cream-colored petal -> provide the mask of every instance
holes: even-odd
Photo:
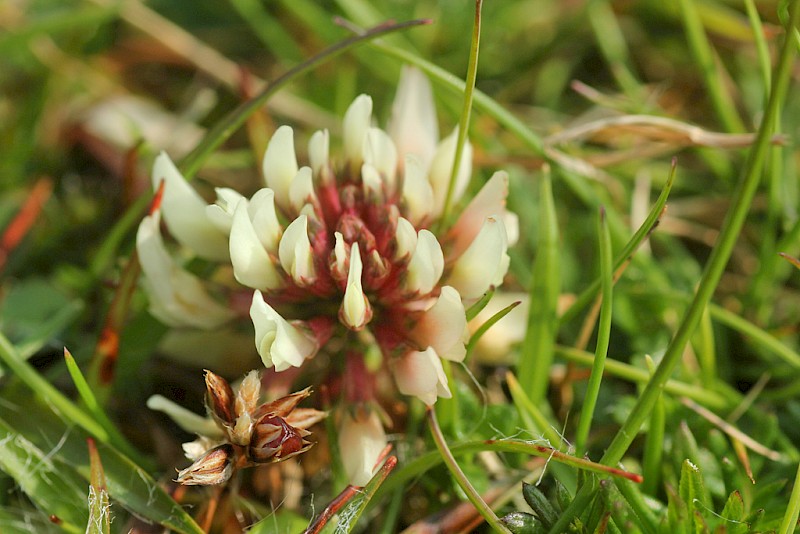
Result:
[[[508,195],[508,174],[503,171],[497,171],[470,202],[461,214],[449,233],[454,239],[452,254],[454,258],[461,255],[475,238],[482,227],[487,217],[505,212],[506,199]]]
[[[368,163],[364,163],[361,168],[362,186],[365,196],[368,202],[377,203],[383,202],[384,196],[384,191],[383,182],[380,174],[375,167]]]
[[[378,128],[369,128],[365,139],[363,152],[365,162],[373,166],[378,172],[381,178],[386,183],[388,192],[393,192],[396,184],[396,175],[398,159],[397,151],[391,138],[382,130]]]
[[[200,279],[179,267],[167,252],[160,234],[160,218],[158,212],[144,218],[138,228],[136,245],[139,260],[143,274],[143,285],[149,297],[151,313],[164,323],[174,327],[189,327],[207,329],[213,329],[233,318],[234,314],[229,310],[215,301],[207,292]]]
[[[463,300],[468,303],[480,298],[491,287],[500,285],[508,269],[509,259],[507,252],[507,240],[505,228],[502,220],[493,216],[486,219],[479,233],[464,253],[456,260],[447,282],[458,290]]]
[[[298,170],[298,166],[295,152],[292,127],[286,126],[281,126],[274,133],[267,147],[263,161],[263,173],[267,187],[274,191],[276,204],[283,210],[288,210],[290,206],[289,191],[290,185]]]
[[[210,221],[206,213],[207,204],[193,188],[186,181],[166,153],[162,152],[155,160],[152,175],[153,188],[157,190],[163,179],[164,190],[161,202],[161,211],[168,229],[178,242],[190,248],[200,257],[216,261],[227,260],[227,234]]]
[[[187,432],[215,439],[223,438],[223,433],[212,418],[208,417],[203,417],[191,411],[160,395],[153,395],[147,401],[147,407],[152,410],[159,411],[167,415],[181,428]]]
[[[345,472],[351,485],[360,487],[365,486],[372,477],[381,454],[387,445],[387,438],[380,419],[375,411],[364,408],[358,408],[354,414],[346,409],[339,426],[338,439],[339,449]]]
[[[278,252],[281,265],[298,286],[306,286],[314,282],[316,277],[313,252],[308,235],[308,217],[300,214],[286,229],[281,239]]]
[[[348,248],[344,240],[343,235],[339,232],[334,232],[334,238],[335,240],[333,252],[333,264],[331,268],[332,275],[338,280],[343,280],[347,274]]]
[[[266,291],[276,289],[283,285],[283,276],[265,249],[257,234],[248,214],[248,205],[244,202],[240,202],[235,211],[230,236],[230,256],[235,278],[240,283],[248,287]]]
[[[234,210],[239,202],[244,199],[243,195],[232,189],[228,188],[214,188],[217,195],[216,203],[205,207],[207,218],[219,229],[229,235],[231,227]]]
[[[444,266],[444,260],[441,247],[434,235],[429,230],[419,230],[416,247],[408,265],[403,287],[410,293],[427,294],[433,289],[441,277]]]
[[[283,371],[290,367],[300,367],[305,360],[314,356],[318,347],[312,336],[284,319],[265,301],[261,292],[255,291],[250,311],[250,313],[255,329],[255,344],[264,364],[268,368],[274,366],[277,371]]]
[[[273,254],[277,253],[279,243],[283,230],[278,220],[274,200],[274,191],[268,188],[262,188],[253,195],[248,205],[248,214],[260,242],[267,251]]]
[[[433,188],[434,200],[433,215],[437,217],[442,214],[452,171],[458,138],[456,130],[439,144],[429,169],[428,178]],[[451,203],[455,204],[462,196],[468,185],[471,172],[472,150],[470,142],[465,141],[452,195]]]
[[[424,351],[411,351],[393,361],[391,367],[399,391],[404,394],[419,397],[427,406],[431,406],[436,402],[437,397],[450,398],[451,394],[441,362],[436,352],[431,346]]]
[[[462,361],[466,353],[465,344],[465,338],[468,338],[468,333],[465,309],[458,291],[450,286],[444,286],[435,304],[422,315],[411,331],[411,339],[422,347],[433,347],[440,357],[456,361]]]
[[[345,158],[349,163],[352,169],[360,169],[363,159],[363,152],[366,135],[371,125],[372,109],[372,99],[368,96],[363,94],[358,96],[350,106],[345,114],[343,121],[343,145]]]
[[[391,118],[387,130],[396,145],[399,157],[404,159],[407,154],[415,154],[422,163],[423,167],[427,168],[433,158],[439,138],[439,133],[433,94],[430,83],[426,76],[416,68],[411,66],[402,67],[397,93],[392,108]]]
[[[413,155],[407,155],[405,160],[401,198],[404,208],[404,215],[413,223],[418,225],[430,218],[434,208],[434,194],[432,186],[426,175],[426,170],[419,158]]]
[[[361,330],[371,317],[371,311],[369,303],[363,291],[361,279],[362,275],[362,262],[358,242],[352,244],[350,251],[350,259],[348,278],[340,315],[345,325],[352,330]]]
[[[311,203],[316,203],[316,194],[314,188],[313,175],[311,167],[305,166],[300,168],[291,183],[289,192],[290,204],[292,209],[292,213],[299,213],[306,204]]]
[[[410,258],[416,248],[417,242],[417,232],[412,223],[403,217],[399,217],[395,234],[395,249],[394,258],[398,260],[407,256]]]
[[[308,149],[308,153],[309,163],[314,175],[318,176],[323,168],[329,164],[329,132],[326,130],[319,130],[314,133],[309,140]]]

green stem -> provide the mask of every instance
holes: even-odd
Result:
[[[430,430],[440,454],[450,472],[473,505],[491,527],[498,532],[510,534],[510,531],[502,524],[497,516],[481,497],[471,484],[468,479],[459,466],[452,454],[446,442],[436,419],[435,411],[432,407],[428,407],[427,413]]]
[[[586,451],[586,445],[598,397],[610,340],[613,287],[612,254],[609,231],[605,215],[605,210],[601,208],[599,215],[598,223],[600,258],[600,276],[602,283],[602,302],[599,320],[596,349],[592,368],[581,412],[576,435],[576,456],[583,456]]]
[[[459,168],[468,134],[473,97],[476,82],[480,43],[481,16],[482,0],[476,0],[473,28],[463,106],[458,129],[458,136],[456,148],[442,214],[440,221],[447,221],[450,213],[453,193],[455,189]]]
[[[775,78],[764,119],[758,131],[755,143],[748,155],[744,177],[737,188],[732,205],[703,274],[696,294],[662,360],[629,416],[609,446],[601,461],[607,465],[615,465],[620,461],[650,413],[674,368],[679,361],[688,340],[696,327],[718,284],[746,218],[759,182],[769,141],[788,88],[792,64],[797,49],[791,39],[787,38],[783,45]],[[787,27],[787,36],[797,24],[800,2],[792,3],[790,21]]]
[[[793,489],[786,512],[777,534],[790,534],[794,532],[797,525],[798,517],[800,514],[800,467],[799,465]]]

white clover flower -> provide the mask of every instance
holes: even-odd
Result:
[[[387,440],[383,425],[377,413],[363,406],[358,406],[354,410],[346,409],[338,428],[338,443],[344,469],[352,486],[365,486],[372,477],[381,455],[387,445]]]
[[[157,161],[157,174],[168,180],[164,211],[167,226],[177,241],[209,260],[230,259],[236,280],[255,291],[250,312],[256,330],[256,346],[265,365],[280,370],[303,365],[333,334],[346,341],[350,351],[366,340],[379,348],[400,392],[418,397],[429,405],[450,393],[441,360],[463,361],[468,334],[465,309],[489,290],[501,284],[509,263],[507,247],[517,239],[516,218],[504,208],[509,186],[506,172],[496,172],[445,234],[435,235],[433,225],[444,211],[457,145],[456,131],[440,142],[431,87],[422,72],[404,67],[387,131],[373,125],[371,97],[358,95],[343,118],[342,156],[331,155],[328,131],[318,131],[309,138],[306,161],[295,147],[295,134],[288,125],[278,128],[270,141],[263,160],[264,187],[248,199],[231,190],[218,190],[217,205],[207,208],[163,154]],[[455,179],[451,202],[458,203],[467,187],[471,172],[471,147],[467,143]],[[183,215],[170,214],[170,205],[185,210]]]

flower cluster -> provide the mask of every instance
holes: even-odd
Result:
[[[430,404],[451,395],[441,360],[463,361],[468,334],[465,308],[501,282],[510,264],[506,248],[517,238],[516,217],[504,209],[509,186],[506,172],[496,172],[446,231],[435,234],[449,203],[460,202],[471,176],[471,147],[466,143],[458,170],[453,172],[458,137],[456,131],[440,142],[431,87],[425,76],[413,68],[404,68],[387,132],[373,125],[371,97],[359,95],[343,117],[342,157],[330,157],[330,133],[318,130],[308,140],[306,165],[298,163],[292,127],[278,127],[269,143],[263,161],[264,187],[248,198],[231,189],[217,188],[217,203],[209,205],[188,185],[166,154],[157,157],[152,175],[154,186],[164,183],[162,206],[142,222],[136,239],[152,313],[168,325],[211,329],[233,318],[231,310],[212,299],[201,281],[185,270],[167,253],[159,232],[160,215],[175,240],[206,260],[230,262],[236,281],[254,291],[249,313],[255,329],[255,345],[265,365],[279,371],[300,366],[318,352],[333,335],[348,341],[349,354],[377,345],[399,391]],[[344,388],[349,404],[372,401],[372,387]],[[370,380],[365,365],[343,366],[345,378],[360,384]],[[377,420],[363,414],[356,419],[362,423]]]
[[[314,444],[306,439],[310,434],[307,429],[324,418],[326,414],[318,410],[297,407],[299,403],[310,395],[310,388],[297,392],[267,403],[260,402],[261,382],[258,372],[253,371],[247,374],[235,394],[226,379],[206,370],[206,407],[211,419],[203,419],[187,413],[163,397],[153,396],[148,403],[151,408],[165,411],[187,430],[199,434],[198,440],[183,444],[185,454],[194,463],[178,473],[177,482],[186,485],[212,485],[224,483],[230,478],[235,469],[257,465],[279,462],[304,452]]]

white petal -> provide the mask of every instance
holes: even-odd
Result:
[[[309,140],[308,149],[308,155],[310,166],[315,176],[319,175],[322,168],[326,167],[329,163],[329,132],[326,130],[321,130],[314,133]]]
[[[407,256],[410,257],[417,245],[417,232],[412,223],[403,217],[399,217],[398,220],[395,236],[395,252],[394,257],[399,260]]]
[[[441,277],[444,266],[444,260],[441,247],[434,235],[429,230],[419,230],[417,241],[415,249],[408,266],[404,286],[409,293],[427,294],[432,290]]]
[[[384,197],[383,188],[383,182],[380,174],[376,168],[368,163],[364,163],[361,168],[362,185],[365,196],[369,202],[380,203]]]
[[[345,159],[352,165],[354,169],[359,169],[363,160],[363,150],[366,135],[371,124],[372,105],[372,101],[370,97],[362,94],[358,96],[350,106],[345,114],[343,121],[343,139]]]
[[[387,185],[389,191],[393,191],[395,186],[395,180],[398,160],[397,151],[393,142],[389,136],[382,130],[378,128],[369,128],[366,137],[363,151],[365,163],[371,164],[379,173],[382,179]]]
[[[157,190],[162,180],[165,184],[161,205],[161,210],[168,229],[177,241],[193,250],[199,256],[209,260],[220,261],[227,259],[227,235],[210,221],[206,214],[207,204],[202,198],[185,180],[166,153],[162,152],[155,160],[152,177],[153,187]]]
[[[349,271],[345,293],[342,305],[342,311],[341,316],[346,326],[351,329],[358,330],[362,328],[368,321],[371,315],[368,301],[363,291],[361,279],[362,273],[362,262],[359,250],[359,244],[356,242],[351,245]]]
[[[289,191],[290,204],[294,213],[299,213],[302,208],[308,203],[314,203],[316,199],[312,175],[312,168],[305,166],[300,168],[292,180]]]
[[[434,101],[430,82],[422,72],[412,66],[403,66],[388,128],[389,134],[395,143],[400,159],[409,154],[415,154],[426,169],[430,163],[439,139],[438,126]]]
[[[153,395],[148,399],[146,404],[149,409],[162,412],[169,416],[178,426],[187,432],[204,436],[211,438],[221,438],[223,435],[222,431],[210,417],[203,417],[190,411],[170,400],[160,395]]]
[[[458,138],[456,130],[444,140],[438,146],[429,170],[428,177],[432,185],[434,197],[434,206],[433,215],[438,216],[442,214],[449,184],[451,172],[453,166]],[[451,199],[451,203],[455,204],[462,196],[468,185],[471,172],[472,149],[469,142],[465,141],[464,147]]]
[[[297,285],[306,286],[314,282],[316,277],[313,259],[313,252],[307,231],[308,227],[308,215],[299,215],[286,229],[281,239],[278,250],[280,262],[285,271],[289,274]]]
[[[422,400],[426,405],[431,406],[436,402],[437,397],[450,398],[451,394],[447,383],[447,379],[440,360],[433,348],[429,347],[424,351],[411,351],[392,362],[392,369],[398,389],[403,394],[416,396]]]
[[[214,188],[217,195],[216,203],[205,207],[207,217],[216,227],[229,235],[232,222],[233,214],[238,203],[244,199],[243,195],[232,189],[228,188]]]
[[[140,224],[137,233],[137,252],[143,275],[143,285],[149,296],[151,313],[165,324],[176,327],[190,327],[208,329],[216,328],[235,316],[232,312],[215,301],[206,291],[202,283],[198,278],[179,267],[168,254],[161,237],[159,225],[160,218],[158,212],[144,218]]]
[[[347,247],[342,234],[339,232],[334,232],[335,242],[333,252],[334,263],[331,269],[332,273],[336,279],[340,280],[345,277],[347,262]]]
[[[235,278],[240,283],[251,288],[265,290],[276,289],[282,285],[282,276],[275,265],[259,239],[248,213],[248,205],[244,202],[240,202],[235,211],[230,236],[230,255]]]
[[[464,302],[470,302],[481,297],[492,286],[499,286],[508,269],[509,259],[507,252],[507,240],[505,228],[502,221],[496,217],[488,217],[483,225],[479,233],[464,253],[456,260],[447,282],[458,290]]]
[[[301,330],[284,319],[270,306],[265,301],[260,291],[255,291],[250,311],[250,313],[255,329],[255,344],[264,364],[268,368],[274,366],[277,371],[282,371],[292,366],[297,367],[301,366],[305,359],[312,357],[316,353],[317,347],[315,341]]]
[[[411,332],[412,339],[422,347],[432,347],[443,358],[455,361],[462,361],[466,353],[465,340],[469,334],[467,328],[466,313],[458,291],[449,286],[444,286],[435,304],[422,315]]]
[[[420,160],[415,155],[407,155],[405,159],[403,180],[401,197],[405,210],[405,214],[410,221],[415,224],[419,224],[429,218],[434,208],[434,194],[432,186],[425,173],[425,168]]]
[[[263,161],[263,173],[266,185],[275,192],[275,201],[280,208],[286,210],[290,207],[289,200],[289,190],[291,182],[298,170],[298,166],[295,153],[292,128],[287,126],[281,126],[274,133],[267,147]]]
[[[339,427],[338,438],[339,450],[344,468],[351,485],[361,487],[366,485],[372,477],[376,464],[387,444],[386,435],[379,417],[375,411],[358,410],[354,415],[346,410]]]
[[[253,195],[248,205],[248,214],[259,240],[267,251],[274,254],[277,252],[278,246],[282,233],[282,228],[278,220],[275,208],[274,197],[274,191],[268,188],[262,188]]]
[[[508,195],[508,174],[503,171],[497,171],[470,202],[460,216],[456,223],[449,232],[454,238],[453,257],[459,257],[475,238],[483,225],[487,217],[505,212],[506,199]]]

